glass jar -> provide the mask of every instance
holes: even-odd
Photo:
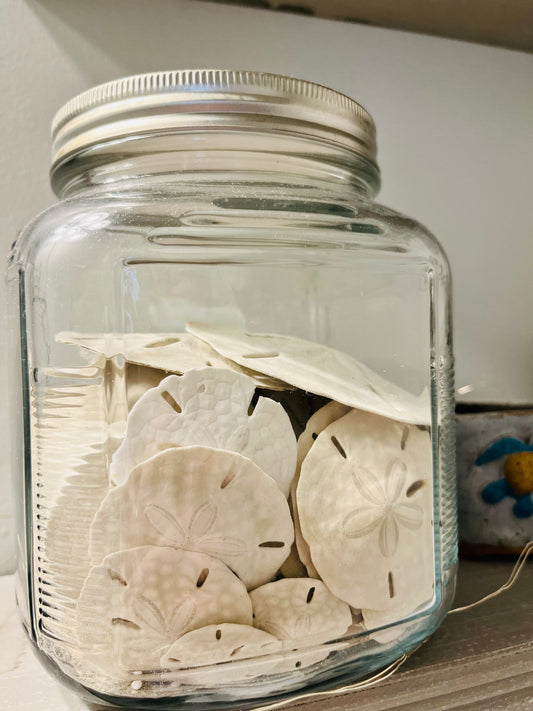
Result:
[[[276,700],[311,685],[316,690],[362,678],[416,648],[435,630],[451,606],[456,568],[453,372],[450,329],[449,268],[437,241],[415,221],[372,202],[379,185],[374,124],[364,109],[344,95],[308,82],[262,73],[209,70],[168,72],[127,78],[89,90],[66,105],[54,119],[51,182],[61,200],[26,227],[12,249],[8,274],[12,307],[14,409],[20,413],[14,455],[20,475],[18,518],[18,604],[27,633],[45,664],[82,692],[126,707],[209,708]]]

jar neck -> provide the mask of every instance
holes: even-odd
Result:
[[[54,192],[61,198],[73,197],[85,192],[122,191],[139,190],[139,180],[149,189],[161,189],[174,183],[181,185],[244,184],[312,188],[336,192],[349,190],[367,198],[376,195],[380,184],[379,170],[375,165],[357,153],[337,144],[289,135],[238,131],[212,132],[185,133],[137,136],[117,141],[97,144],[66,158],[52,169],[51,179]]]

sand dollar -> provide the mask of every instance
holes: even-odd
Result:
[[[174,643],[161,659],[161,666],[174,673],[179,683],[208,688],[223,685],[238,684],[260,676],[276,673],[280,660],[281,642],[267,633],[250,626],[229,624],[212,625],[189,633]]]
[[[431,440],[427,431],[372,414],[353,410],[324,429],[303,461],[297,492],[297,501],[302,534],[310,549],[313,562],[322,579],[333,593],[354,607],[381,610],[401,610],[407,598],[415,608],[433,597],[433,505]]]
[[[237,453],[200,446],[166,449],[134,468],[125,483],[111,490],[98,511],[91,527],[90,545],[91,559],[95,565],[109,552],[142,545],[161,545],[206,553],[224,561],[250,589],[270,580],[289,553],[294,534],[292,521],[287,501],[275,482],[250,460]]]
[[[331,401],[315,412],[309,419],[305,429],[298,439],[297,450],[297,464],[299,468],[320,433],[333,422],[339,419],[348,413],[351,408],[336,401]]]
[[[344,634],[352,623],[352,615],[349,605],[335,597],[321,581],[307,578],[283,579],[263,585],[250,593],[253,607],[254,625],[284,641],[287,647],[317,644],[340,637]]]
[[[347,354],[320,344],[284,335],[255,333],[249,333],[204,323],[190,323],[186,325],[187,331],[202,339],[223,356],[242,366],[252,368],[271,377],[277,378],[306,391],[332,399],[354,408],[358,408],[394,419],[417,424],[426,424],[430,422],[430,401],[427,389],[419,396],[415,396],[383,378],[366,366]]]
[[[190,370],[206,366],[221,367],[248,374],[259,387],[281,390],[288,388],[288,385],[270,377],[241,366],[223,357],[202,340],[187,333],[129,333],[115,334],[111,333],[85,334],[74,332],[62,332],[56,337],[59,342],[77,346],[103,355],[108,359],[122,356],[127,362],[146,366],[168,372],[182,374]]]
[[[133,467],[162,450],[171,447],[191,445],[201,445],[238,452],[254,461],[263,471],[274,479],[287,497],[296,466],[296,441],[289,418],[281,405],[267,398],[260,397],[251,412],[251,402],[255,388],[254,382],[247,376],[224,369],[207,367],[189,371],[183,376],[171,375],[145,393],[135,405],[128,416],[126,438],[112,458],[110,472],[113,481],[122,485]]]
[[[312,561],[309,548],[301,533],[297,504],[296,491],[302,463],[318,436],[327,426],[349,412],[349,407],[335,401],[331,401],[312,415],[308,421],[305,429],[298,439],[297,452],[297,463],[296,472],[291,485],[291,499],[295,532],[295,543],[299,558],[307,570],[310,577],[315,578],[320,577]]]
[[[229,661],[236,661],[281,650],[281,643],[277,638],[263,631],[248,625],[227,623],[207,626],[188,633],[176,641],[167,651],[161,661],[162,666],[170,668],[182,668],[208,665]]]
[[[146,670],[158,666],[161,656],[177,639],[191,630],[215,623],[229,622],[247,625],[252,621],[251,603],[245,587],[224,563],[204,554],[164,547],[143,546],[111,554],[90,571],[81,592],[76,611],[76,629],[79,643],[97,663],[113,665],[116,658],[119,668]]]

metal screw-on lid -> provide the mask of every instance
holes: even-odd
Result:
[[[318,137],[351,150],[374,164],[376,160],[375,125],[370,115],[357,103],[345,95],[311,82],[267,73],[211,69],[159,72],[133,76],[103,84],[81,94],[66,104],[55,116],[52,127],[53,147],[53,172],[60,163],[90,147],[110,141],[154,133],[172,133],[177,131],[250,129],[264,131],[289,132],[309,138]]]

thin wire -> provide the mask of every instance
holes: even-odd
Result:
[[[371,687],[391,677],[405,662],[409,655],[404,654],[387,667],[368,679],[341,687],[325,691],[309,692],[290,697],[271,704],[254,707],[253,711],[272,711],[297,702],[308,699],[317,699],[340,695],[354,691],[366,689]]]
[[[507,581],[499,588],[479,600],[468,605],[452,609],[448,614],[452,614],[468,610],[480,605],[493,598],[510,588],[514,585],[520,574],[529,556],[533,551],[533,541],[529,541],[523,548]]]

